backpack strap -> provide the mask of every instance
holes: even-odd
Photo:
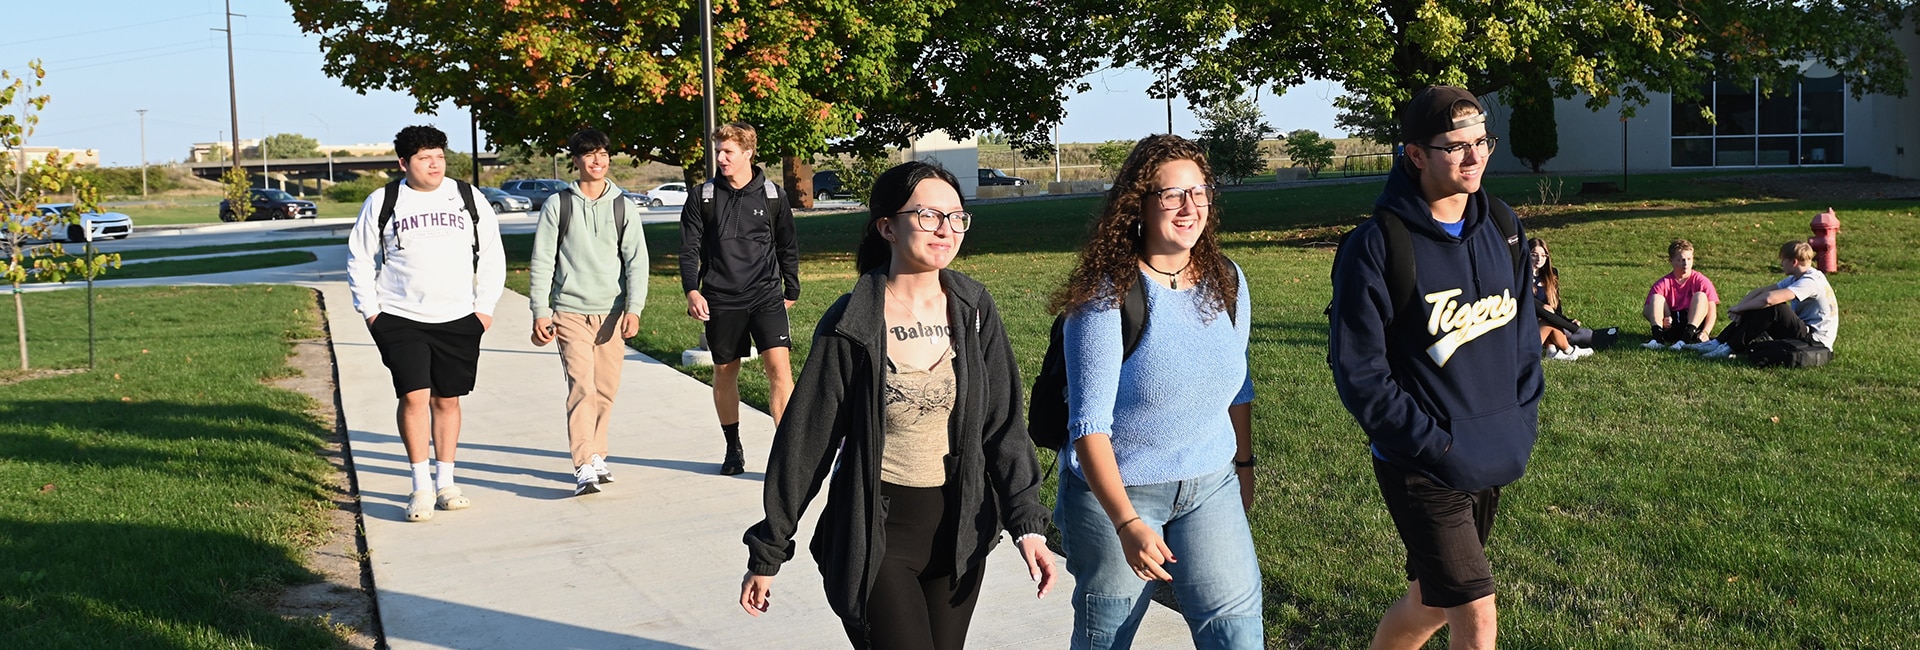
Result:
[[[558,215],[559,221],[557,228],[558,235],[556,242],[556,262],[560,243],[566,239],[572,217],[573,207],[571,198],[572,188],[570,187],[557,193],[552,197],[561,199]]]
[[[623,195],[615,200],[614,211],[616,230],[616,258],[624,249],[624,234],[627,224],[627,206],[629,202]]]
[[[1144,282],[1137,277],[1125,296],[1121,309],[1121,315],[1123,346],[1123,362],[1132,355],[1137,348],[1147,322],[1148,308]]]
[[[1400,217],[1377,207],[1372,219],[1378,223],[1384,237],[1387,272],[1385,277],[1390,300],[1396,316],[1404,311],[1411,310],[1416,287],[1415,278],[1415,265],[1410,234],[1404,221]]]
[[[1493,218],[1507,245],[1512,260],[1517,285],[1525,285],[1523,274],[1525,257],[1522,250],[1524,244],[1518,235],[1517,214],[1503,201],[1492,199],[1494,201]]]
[[[765,194],[767,199],[771,202],[779,199],[779,186],[769,178],[764,179],[765,187]]]
[[[453,179],[458,192],[471,221],[472,247],[472,254],[474,268],[477,274],[481,254],[480,249],[479,223],[480,215],[474,197],[475,192],[472,186],[464,181]]]
[[[378,215],[378,234],[381,245],[382,257],[384,258],[386,247],[387,228],[395,211],[399,189],[405,179],[398,179],[388,183],[384,188],[381,210]]]

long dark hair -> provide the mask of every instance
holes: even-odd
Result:
[[[1102,212],[1091,222],[1088,240],[1081,251],[1079,261],[1063,287],[1055,294],[1049,311],[1058,314],[1104,300],[1114,308],[1120,307],[1129,289],[1140,276],[1138,264],[1143,251],[1143,237],[1134,233],[1144,216],[1161,167],[1173,161],[1186,160],[1197,164],[1210,187],[1216,180],[1200,146],[1176,135],[1152,135],[1139,141],[1127,157],[1106,197]],[[1221,216],[1221,204],[1216,200],[1211,206],[1201,235],[1191,252],[1191,264],[1199,278],[1196,288],[1203,314],[1232,310],[1237,298],[1238,280],[1219,247],[1217,231]]]
[[[1529,252],[1536,247],[1541,249],[1546,258],[1546,262],[1536,276],[1536,282],[1543,284],[1546,290],[1545,304],[1550,310],[1559,307],[1559,274],[1557,268],[1553,265],[1550,249],[1544,240],[1536,237],[1528,240],[1527,248]]]
[[[957,194],[962,194],[957,178],[942,167],[919,161],[909,161],[888,169],[876,178],[868,201],[870,216],[856,253],[856,270],[863,274],[871,270],[888,266],[891,260],[891,243],[878,233],[877,222],[891,217],[903,209],[920,182],[930,179],[938,179],[952,186]]]

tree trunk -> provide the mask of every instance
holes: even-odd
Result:
[[[29,361],[27,341],[24,319],[24,312],[23,299],[17,284],[14,288],[14,301],[16,309],[16,318],[20,356],[20,370],[29,370]]]
[[[782,156],[783,174],[783,186],[787,193],[790,207],[798,209],[810,208],[814,207],[812,164],[798,156]]]

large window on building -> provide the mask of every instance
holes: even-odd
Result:
[[[1716,81],[1699,87],[1699,100],[1671,99],[1671,164],[1675,167],[1734,167],[1816,165],[1838,165],[1844,163],[1844,81],[1838,74],[1829,72],[1827,76],[1807,76],[1765,91],[1757,82]],[[1711,112],[1714,117],[1710,120],[1702,113]]]

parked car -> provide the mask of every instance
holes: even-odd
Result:
[[[565,189],[570,185],[566,181],[555,179],[525,179],[521,180],[510,180],[502,184],[501,189],[508,193],[523,197],[530,201],[532,209],[541,209],[547,197]]]
[[[688,190],[685,183],[666,183],[658,186],[644,193],[646,198],[641,204],[647,207],[678,206],[684,205],[688,197]]]
[[[622,196],[640,206],[647,206],[649,203],[649,199],[645,193],[636,191],[622,189]]]
[[[317,216],[317,205],[313,202],[297,198],[284,191],[268,188],[251,188],[249,192],[251,206],[246,215],[242,216],[230,208],[227,201],[223,199],[220,204],[220,216],[223,221],[231,222],[236,221],[269,220],[288,218],[313,218]]]
[[[832,170],[823,170],[815,173],[812,182],[816,200],[826,200],[838,198],[849,198],[853,195],[844,188],[843,184],[836,171]]]
[[[524,212],[532,210],[533,203],[527,198],[512,194],[497,188],[481,186],[477,187],[487,199],[496,214],[511,212]]]
[[[1019,186],[1031,183],[1027,179],[1007,175],[1000,170],[992,168],[978,168],[978,186]]]
[[[71,242],[96,241],[107,238],[124,239],[131,234],[132,220],[128,215],[116,212],[82,213],[78,223],[70,224],[60,231],[49,234],[55,240]],[[60,219],[63,215],[73,213],[74,207],[73,203],[36,204],[37,216],[29,221],[29,224],[36,223],[43,219]]]

